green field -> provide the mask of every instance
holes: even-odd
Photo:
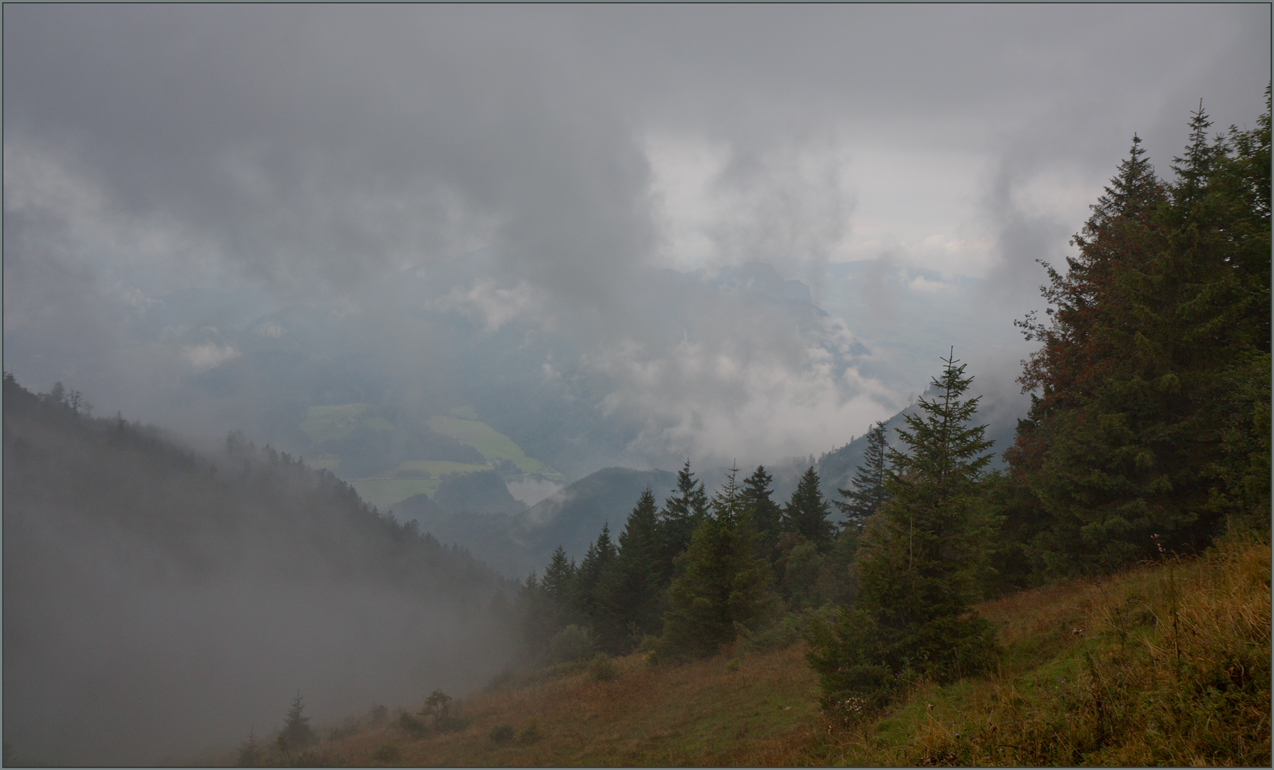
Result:
[[[307,408],[306,417],[299,428],[312,440],[318,442],[337,440],[351,435],[358,427],[360,415],[368,409],[369,405],[364,402],[338,405],[312,406]]]
[[[360,497],[366,502],[385,512],[409,497],[422,493],[432,496],[439,483],[437,479],[389,479],[369,478],[355,480],[351,483]]]
[[[453,415],[466,415],[465,417],[440,415],[429,419],[428,424],[432,430],[455,438],[473,447],[488,460],[507,459],[525,474],[540,474],[549,479],[559,481],[565,478],[548,465],[527,456],[513,440],[485,423],[467,416],[477,417],[470,406],[451,411]]]
[[[486,464],[465,463],[441,460],[414,460],[401,462],[389,475],[394,476],[406,475],[402,472],[419,472],[428,474],[432,478],[436,479],[447,473],[457,473],[461,474],[489,470],[490,466]]]

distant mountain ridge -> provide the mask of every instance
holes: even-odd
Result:
[[[649,486],[660,504],[675,487],[676,474],[661,470],[643,471],[614,467],[600,470],[568,486],[526,510],[509,515],[496,513],[479,513],[463,509],[446,510],[424,495],[408,499],[394,509],[395,516],[416,524],[441,542],[458,544],[507,577],[524,578],[532,571],[542,570],[555,548],[561,544],[570,556],[580,559],[591,542],[595,541],[603,526],[608,523],[613,537],[617,537],[642,492]]]

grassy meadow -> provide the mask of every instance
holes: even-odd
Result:
[[[330,729],[321,745],[292,755],[269,754],[262,760],[270,764],[498,766],[799,765],[900,766],[943,765],[1270,765],[1270,546],[1237,538],[1226,540],[1204,557],[1187,561],[1170,558],[1110,577],[1056,584],[982,603],[976,610],[999,626],[1000,660],[995,674],[939,686],[923,681],[910,682],[902,697],[883,712],[831,717],[818,711],[818,682],[804,660],[803,641],[767,651],[743,642],[715,657],[679,665],[651,666],[640,653],[615,659],[600,658],[498,677],[484,690],[455,701],[449,729],[404,729],[400,714],[354,717]],[[413,713],[421,704],[401,704]]]

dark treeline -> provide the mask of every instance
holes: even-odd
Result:
[[[521,596],[526,619],[523,633],[531,649],[550,661],[563,661],[597,651],[618,655],[645,645],[665,657],[711,653],[790,611],[850,600],[853,586],[848,572],[860,528],[855,520],[844,526],[833,525],[813,467],[806,471],[790,499],[783,506],[772,499],[772,479],[762,466],[742,480],[733,468],[721,488],[711,498],[686,462],[678,474],[676,490],[660,506],[649,489],[642,493],[617,537],[606,526],[578,565],[559,548],[541,575],[531,574]]]
[[[1265,112],[1254,129],[1209,136],[1210,122],[1201,106],[1192,116],[1188,146],[1172,163],[1172,180],[1157,177],[1138,138],[1072,244],[1078,250],[1062,271],[1046,264],[1047,319],[1030,316],[1019,324],[1040,347],[1026,363],[1019,383],[1033,396],[1030,410],[1004,454],[1007,471],[988,471],[994,450],[976,416],[979,399],[964,397],[973,380],[953,354],[892,443],[880,422],[870,430],[865,460],[834,503],[846,516],[834,527],[812,467],[784,506],[771,499],[770,478],[762,466],[742,481],[734,469],[711,497],[685,464],[676,491],[659,507],[649,490],[638,500],[617,539],[605,528],[578,566],[560,548],[542,574],[529,577],[521,595],[527,640],[546,662],[647,648],[656,660],[718,653],[737,643],[783,643],[803,633],[829,709],[858,713],[887,702],[902,683],[920,677],[940,682],[979,672],[996,660],[994,629],[969,610],[980,599],[1057,579],[1105,574],[1166,556],[1197,554],[1227,531],[1270,537],[1270,92]]]
[[[150,426],[89,415],[79,395],[59,387],[44,395],[31,394],[6,373],[3,384],[4,518],[4,717],[6,748],[21,761],[91,765],[165,762],[251,734],[269,736],[299,689],[320,719],[361,712],[375,703],[414,702],[432,689],[463,690],[478,685],[517,659],[516,622],[508,600],[518,588],[463,552],[365,505],[350,486],[287,455],[231,434],[218,451],[193,451]]]

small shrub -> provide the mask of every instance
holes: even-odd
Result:
[[[428,732],[428,727],[425,723],[409,712],[404,711],[399,714],[398,727],[414,738],[422,738],[426,736]]]
[[[800,639],[803,630],[800,616],[789,614],[784,616],[779,620],[755,632],[743,631],[740,635],[740,643],[743,649],[755,652],[767,652],[780,649],[785,649]]]
[[[504,744],[513,741],[515,737],[515,732],[513,727],[507,724],[503,724],[492,728],[488,734],[492,742],[499,744]]]
[[[374,750],[371,754],[372,759],[381,762],[389,763],[395,761],[400,756],[401,752],[400,747],[395,743],[391,741],[383,744]]]
[[[599,653],[590,662],[588,671],[590,678],[596,681],[609,681],[618,678],[618,672],[614,664],[610,658],[603,653]]]
[[[484,689],[488,692],[495,692],[509,685],[516,677],[515,672],[510,669],[506,669],[491,678]]]
[[[368,720],[372,726],[379,726],[385,724],[388,720],[388,710],[386,706],[378,704],[372,707],[368,714]]]
[[[539,730],[538,720],[533,717],[526,724],[518,736],[518,742],[525,745],[531,744],[537,741],[542,737]]]
[[[728,661],[725,668],[729,672],[735,672],[740,670],[741,664],[739,657],[735,657]]]
[[[548,656],[551,662],[558,663],[563,663],[586,660],[593,654],[594,647],[589,629],[576,625],[568,625],[556,634],[550,641],[548,647]]]
[[[255,767],[264,757],[265,748],[256,737],[254,728],[246,739],[239,747],[236,765],[240,767]],[[5,766],[13,766],[6,756]]]

